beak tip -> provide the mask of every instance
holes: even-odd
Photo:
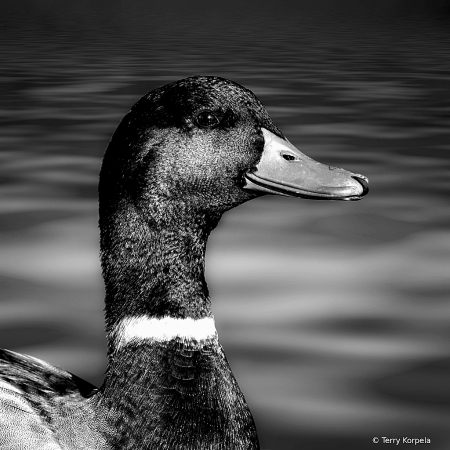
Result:
[[[369,191],[369,183],[368,178],[362,175],[358,174],[352,174],[352,178],[359,184],[358,189],[360,191],[357,195],[361,198],[365,196]]]

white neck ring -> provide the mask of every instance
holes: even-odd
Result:
[[[185,318],[183,319],[168,317],[156,318],[145,316],[139,316],[137,317],[127,317],[123,319],[116,325],[111,334],[114,340],[115,348],[119,349],[131,343],[138,343],[142,341],[149,341],[166,342],[177,338],[185,340],[194,341],[198,342],[217,337],[217,333],[213,317],[208,317],[200,319]]]

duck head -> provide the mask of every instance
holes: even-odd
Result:
[[[211,76],[195,76],[171,83],[152,91],[136,103],[122,121],[113,136],[105,155],[100,178],[100,204],[112,206],[126,197],[142,205],[164,203],[202,210],[214,210],[219,213],[260,195],[271,194],[326,200],[358,200],[368,193],[368,180],[364,176],[314,161],[291,144],[272,120],[262,104],[251,91],[229,80]]]

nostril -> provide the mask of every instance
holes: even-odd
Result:
[[[353,174],[355,175],[352,175],[352,178],[359,182],[363,188],[363,192],[362,192],[361,196],[365,196],[369,191],[369,183],[368,178],[362,175],[357,174]]]
[[[294,159],[296,158],[292,155],[288,154],[284,153],[286,154],[282,154],[282,156],[285,160],[290,161],[296,160]]]

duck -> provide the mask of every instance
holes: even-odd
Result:
[[[108,363],[103,384],[97,387],[71,373],[33,357],[6,350],[0,350],[0,449],[17,450],[145,450],[254,450],[260,448],[254,419],[229,365],[218,337],[205,275],[205,251],[208,237],[226,211],[253,199],[269,194],[309,199],[357,201],[368,193],[368,180],[365,176],[320,163],[308,157],[287,140],[253,92],[235,82],[215,76],[193,76],[156,88],[140,99],[123,118],[113,135],[104,155],[99,180],[100,257],[105,287],[105,317],[108,348]]]

